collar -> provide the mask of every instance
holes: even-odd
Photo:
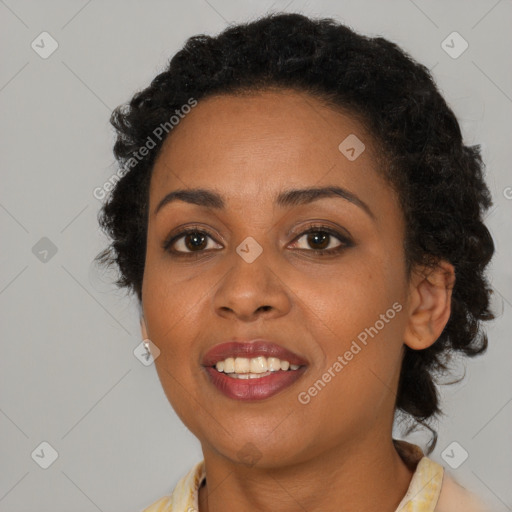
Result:
[[[440,495],[444,474],[444,468],[425,456],[421,448],[413,444],[399,440],[393,440],[394,445],[402,459],[414,472],[413,476],[406,494],[394,512],[434,512]],[[198,510],[198,490],[206,478],[204,459],[196,464],[177,484],[171,496],[166,497],[156,502],[143,512],[181,512],[191,510]]]

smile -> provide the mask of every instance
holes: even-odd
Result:
[[[239,374],[234,373],[228,374],[223,373],[212,367],[208,367],[206,370],[210,378],[210,382],[221,392],[228,397],[236,400],[249,401],[261,400],[269,398],[275,395],[290,386],[300,378],[307,367],[300,367],[295,370],[286,370],[270,371],[260,374],[243,373]]]
[[[203,365],[208,374],[210,383],[226,396],[236,400],[249,401],[262,400],[273,396],[290,386],[300,378],[305,370],[307,365],[305,361],[297,355],[278,345],[264,340],[256,340],[249,343],[230,342],[216,346],[208,352],[203,360]]]

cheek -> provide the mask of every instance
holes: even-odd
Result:
[[[360,259],[356,263],[326,280],[323,286],[306,288],[306,283],[302,280],[302,290],[309,290],[301,297],[308,306],[304,311],[303,323],[307,321],[315,342],[324,354],[316,360],[314,380],[320,378],[327,372],[329,392],[324,395],[324,400],[345,400],[352,404],[362,403],[375,404],[394,387],[393,383],[400,368],[402,345],[402,336],[406,322],[402,281],[398,277],[401,272],[399,267],[386,268],[381,261],[370,264],[368,260]]]
[[[189,312],[193,313],[193,306],[198,303],[198,298],[203,296],[206,292],[207,285],[201,285],[197,280],[198,272],[193,272],[173,263],[163,250],[152,246],[146,255],[145,269],[142,290],[144,309],[153,314],[155,327],[159,324],[165,324],[180,328],[181,323],[186,320]]]
[[[378,264],[362,259],[352,265],[348,264],[331,275],[325,275],[320,279],[301,279],[299,285],[295,287],[298,296],[307,307],[305,313],[317,320],[312,322],[313,328],[331,335],[326,338],[333,341],[337,348],[336,339],[342,347],[376,324],[379,331],[388,331],[391,323],[396,324],[395,318],[399,309],[403,309],[403,286],[395,276],[391,276]],[[380,320],[383,314],[385,319]]]
[[[384,320],[371,314],[363,308],[358,311],[352,303],[352,315],[344,314],[330,330],[339,334],[325,339],[322,347],[324,356],[312,370],[311,377],[305,380],[301,404],[310,401],[306,407],[311,407],[307,414],[308,418],[318,418],[320,422],[328,421],[335,425],[343,425],[355,431],[363,425],[371,424],[384,415],[391,413],[395,399],[395,391],[400,370],[402,351],[401,333],[404,325],[404,315],[396,311],[400,305],[395,302],[395,309],[390,305],[382,310]]]
[[[197,288],[185,282],[176,285],[169,270],[160,268],[155,265],[144,275],[143,291],[144,311],[149,337],[160,350],[160,355],[154,362],[164,393],[175,412],[186,425],[193,426],[202,412],[194,410],[198,407],[197,401],[189,398],[198,395],[197,370],[193,348],[201,330],[197,320],[198,297],[203,295]]]
[[[194,295],[194,287],[186,283],[176,286],[168,269],[149,264],[144,275],[143,286],[143,306],[149,338],[157,345],[161,352],[157,362],[173,373],[183,374],[190,365],[190,353],[188,349],[193,341],[194,333],[191,329],[192,319],[194,315],[194,307],[197,303],[197,287]],[[195,294],[195,303],[192,299]]]

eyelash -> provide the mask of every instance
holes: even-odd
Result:
[[[307,226],[306,230],[301,232],[293,241],[299,240],[305,235],[313,233],[325,233],[341,241],[341,245],[332,249],[298,249],[302,251],[311,252],[319,256],[332,255],[338,254],[347,248],[353,246],[352,241],[347,237],[327,226],[316,224],[311,224]],[[176,257],[200,257],[205,250],[186,252],[176,251],[170,248],[175,242],[189,234],[203,234],[213,239],[213,236],[207,231],[197,226],[192,226],[166,239],[162,244],[163,249]]]

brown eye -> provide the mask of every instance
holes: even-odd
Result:
[[[203,231],[195,229],[190,229],[179,233],[163,244],[163,248],[172,253],[186,255],[193,253],[200,253],[210,248],[208,245],[209,240],[213,240],[209,234]]]
[[[320,232],[311,233],[307,234],[307,243],[314,249],[325,249],[328,247],[331,235],[327,233],[318,231]]]
[[[312,231],[302,235],[298,240],[305,238],[307,247],[299,247],[299,249],[310,249],[324,251],[333,249],[342,245],[338,240],[338,245],[333,247],[328,247],[332,244],[334,236],[324,231]]]
[[[183,237],[184,245],[187,249],[192,251],[197,250],[205,249],[207,245],[206,236],[198,232],[188,234]]]
[[[300,240],[304,239],[303,246],[295,247],[301,250],[309,251],[321,255],[325,255],[334,254],[340,252],[346,248],[353,246],[353,243],[345,236],[337,232],[326,226],[310,226],[308,230],[304,232],[298,237],[296,239],[293,245],[296,246],[300,243]]]

